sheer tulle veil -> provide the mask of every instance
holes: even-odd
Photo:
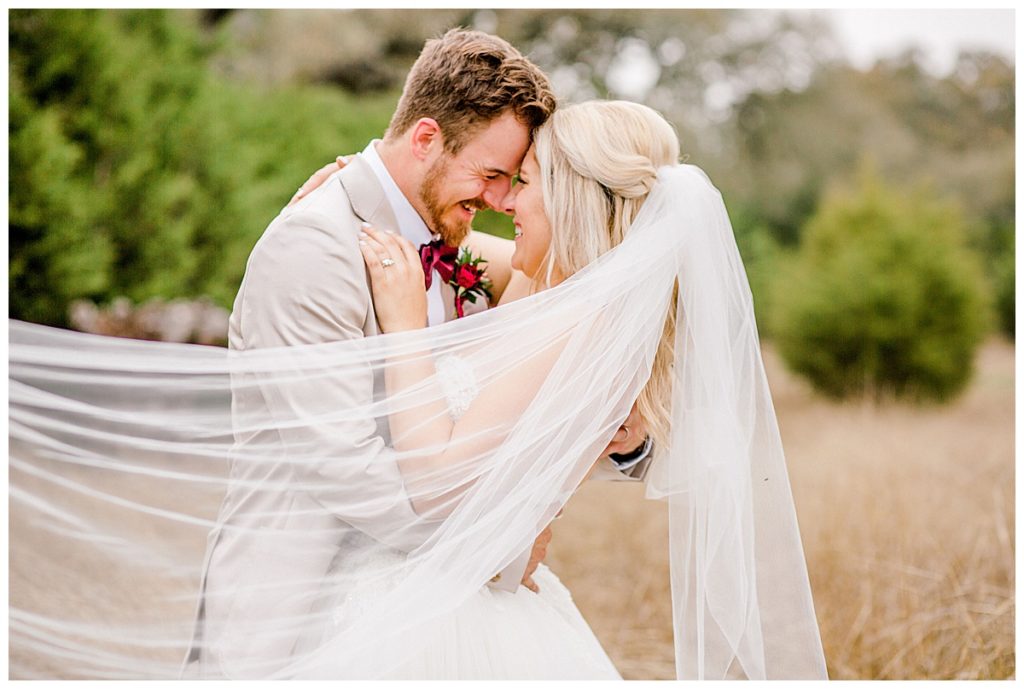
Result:
[[[11,674],[92,678],[177,678],[188,646],[199,676],[346,678],[387,676],[414,651],[433,621],[457,608],[531,543],[571,496],[627,414],[648,378],[676,284],[678,288],[670,443],[659,447],[647,479],[647,497],[668,502],[675,643],[678,678],[825,678],[826,671],[783,452],[762,361],[748,284],[721,196],[698,167],[665,166],[623,243],[557,287],[488,311],[425,330],[319,345],[247,351],[102,338],[11,321],[9,376],[11,559],[38,552],[39,582],[67,582],[58,600],[12,591],[10,614]],[[426,426],[438,418],[454,423],[450,437],[415,443],[416,425],[395,437],[388,417],[404,413]],[[434,374],[390,396],[382,383],[390,367],[432,361]],[[471,435],[458,430],[468,418],[478,419]],[[200,589],[203,622],[193,624]]]

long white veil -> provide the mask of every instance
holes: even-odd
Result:
[[[669,502],[672,591],[678,678],[825,678],[825,666],[776,420],[762,364],[749,289],[721,197],[697,167],[665,167],[624,242],[559,286],[507,305],[429,329],[337,343],[247,351],[102,338],[11,321],[9,382],[11,571],[24,566],[10,597],[11,674],[15,677],[176,678],[190,647],[186,676],[288,678],[396,677],[441,621],[528,547],[566,502],[625,417],[648,378],[677,282],[678,290],[671,442],[658,448],[647,480],[647,496]],[[389,375],[424,369],[429,373],[389,390]]]

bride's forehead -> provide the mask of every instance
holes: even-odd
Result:
[[[539,163],[535,154],[535,148],[532,144],[527,151],[522,161],[520,168],[525,170],[528,172],[539,168]]]

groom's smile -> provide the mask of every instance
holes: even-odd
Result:
[[[450,245],[460,244],[469,231],[477,210],[489,208],[502,212],[502,201],[509,191],[513,174],[519,168],[529,144],[529,130],[509,112],[486,125],[455,154],[443,152],[427,171],[420,190],[420,198],[429,215],[425,220]]]

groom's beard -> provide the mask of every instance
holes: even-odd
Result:
[[[427,172],[420,190],[420,198],[428,212],[431,228],[440,235],[441,239],[449,246],[457,246],[461,244],[472,228],[471,221],[454,220],[446,218],[446,212],[460,205],[465,205],[479,210],[488,208],[482,200],[474,198],[446,206],[440,201],[440,192],[448,173],[448,155],[443,155],[435,162]]]

